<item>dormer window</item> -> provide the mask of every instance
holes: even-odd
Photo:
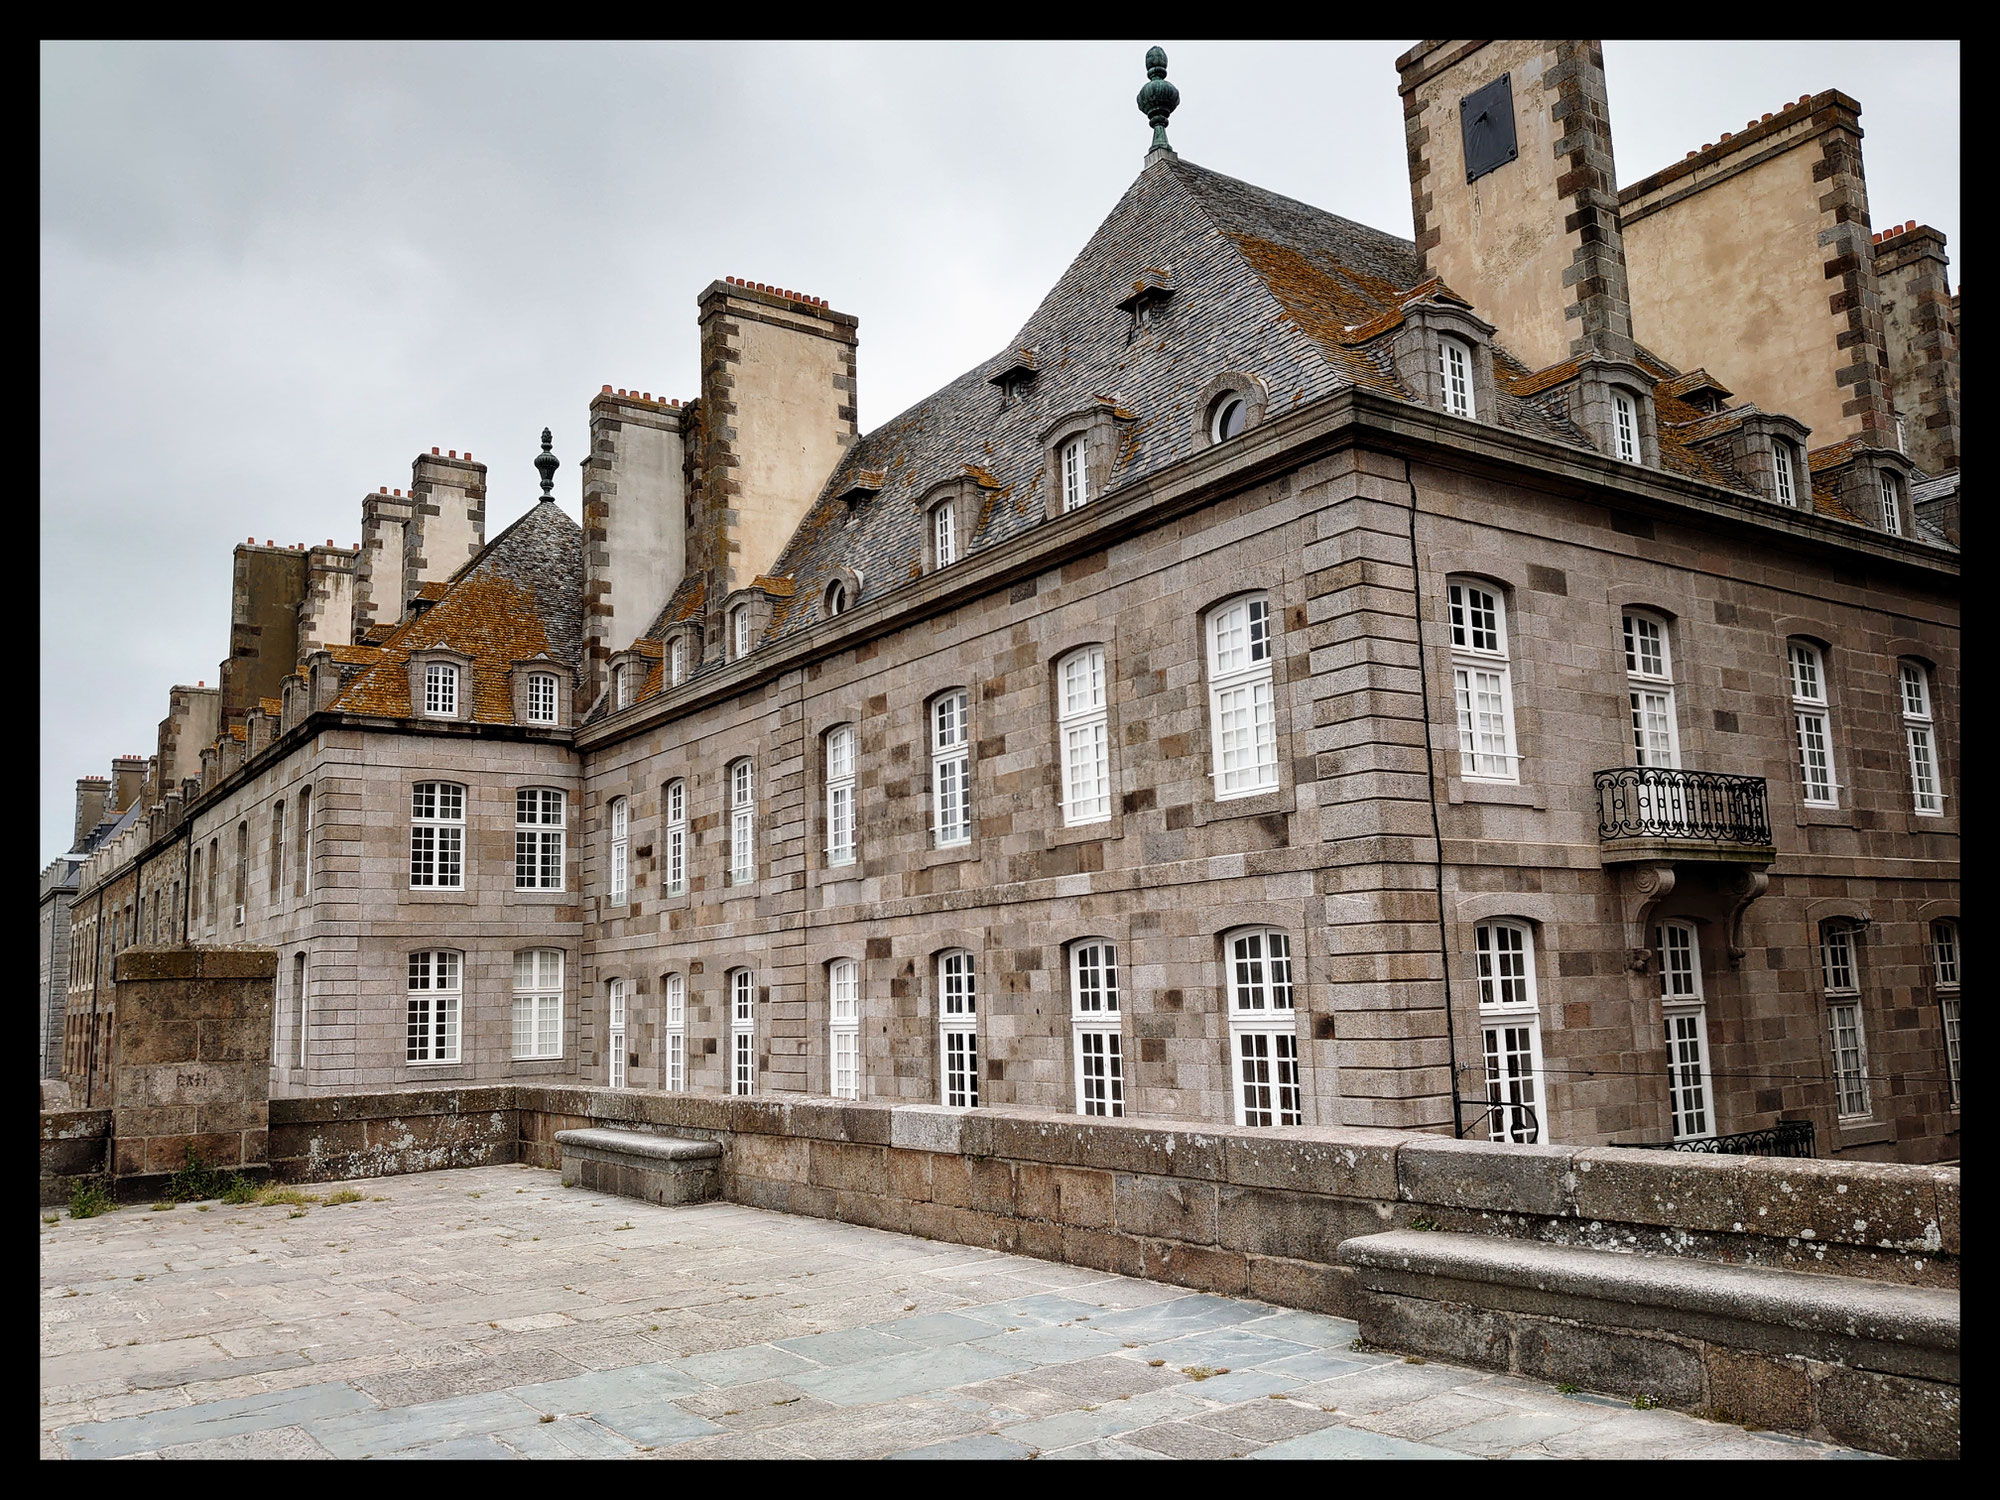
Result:
[[[532,673],[528,680],[527,718],[530,723],[550,725],[557,723],[557,679],[552,673]]]
[[[1776,500],[1782,505],[1797,507],[1797,498],[1793,461],[1789,445],[1781,441],[1774,443],[1775,485]]]
[[[732,659],[740,659],[748,655],[751,649],[751,623],[749,607],[745,605],[737,605],[729,614]]]
[[[1881,527],[1887,534],[1898,536],[1903,534],[1900,512],[1900,504],[1895,479],[1887,473],[1879,475],[1881,506]]]
[[[952,564],[957,559],[957,538],[956,519],[951,501],[947,500],[936,505],[931,514],[935,566],[941,569]]]
[[[1239,435],[1245,430],[1248,420],[1248,402],[1240,395],[1232,394],[1224,397],[1217,405],[1211,418],[1210,433],[1212,441],[1219,443],[1229,440]]]
[[[621,664],[613,669],[614,707],[621,710],[632,703],[632,671],[629,665]]]
[[[1454,339],[1444,338],[1438,344],[1443,409],[1447,414],[1469,419],[1475,416],[1471,354],[1465,345]]]
[[[668,654],[669,670],[669,685],[678,687],[686,678],[686,637],[678,634],[671,641]]]
[[[1132,292],[1116,305],[1130,314],[1131,320],[1128,329],[1128,342],[1132,341],[1143,331],[1152,327],[1163,318],[1167,304],[1176,295],[1169,274],[1161,268],[1148,268],[1132,286]]]
[[[427,716],[454,718],[458,716],[459,682],[458,668],[454,664],[433,662],[427,666],[425,680],[425,712]]]
[[[840,580],[835,580],[827,586],[824,599],[824,616],[830,619],[844,613],[848,607],[848,595],[845,583]]]
[[[1621,461],[1636,464],[1640,462],[1638,419],[1635,403],[1628,393],[1614,390],[1612,398],[1614,418],[1614,456]]]
[[[1009,407],[1020,405],[1026,402],[1032,386],[1032,375],[1025,372],[1019,372],[1009,376],[1002,386],[1003,404]]]
[[[1062,491],[1062,507],[1065,512],[1073,511],[1087,503],[1089,498],[1085,446],[1085,437],[1079,436],[1063,444],[1059,452],[1059,469]]]

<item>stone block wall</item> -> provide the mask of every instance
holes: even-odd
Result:
[[[266,1157],[274,953],[263,949],[133,948],[115,959],[111,1073],[112,1171],[122,1194],[138,1194],[184,1163],[189,1150],[221,1169],[263,1168]]]
[[[112,1113],[109,1109],[43,1110],[40,1115],[39,1205],[45,1208],[66,1204],[72,1187],[79,1181],[104,1174],[108,1167]]]

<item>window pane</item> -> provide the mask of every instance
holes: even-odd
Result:
[[[1532,1023],[1483,1027],[1487,1082],[1489,1139],[1531,1144],[1541,1138],[1535,1071],[1537,1029]]]

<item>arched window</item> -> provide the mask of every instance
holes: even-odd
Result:
[[[1447,595],[1454,690],[1459,730],[1462,776],[1470,780],[1518,781],[1518,762],[1512,713],[1510,668],[1505,604],[1499,591],[1479,581],[1447,580]]]
[[[956,689],[941,694],[932,701],[930,716],[932,766],[934,843],[940,848],[970,843],[970,781],[969,698],[966,690]]]
[[[295,880],[295,895],[302,897],[310,892],[311,881],[312,787],[308,785],[300,790],[298,798],[296,871]]]
[[[825,737],[826,861],[829,866],[843,866],[855,862],[855,740],[852,726],[842,725],[829,730]]]
[[[1954,920],[1939,920],[1931,925],[1931,952],[1947,1065],[1952,1109],[1959,1109],[1961,1105],[1960,1050],[1960,971],[1958,923]]]
[[[460,889],[464,888],[465,787],[450,782],[419,782],[413,786],[412,807],[410,881],[412,888]]]
[[[536,672],[530,674],[527,681],[527,718],[530,723],[552,725],[557,722],[557,679],[552,673]]]
[[[629,664],[621,663],[613,668],[613,709],[621,709],[630,705],[633,699],[632,680],[633,673]]]
[[[1487,1127],[1490,1140],[1519,1143],[1546,1141],[1536,990],[1533,934],[1524,923],[1498,920],[1478,925],[1475,933],[1479,1003],[1488,1102]]]
[[[517,1059],[544,1059],[561,1057],[564,955],[559,949],[533,949],[516,952],[512,1016],[512,1056]]]
[[[941,1104],[955,1108],[974,1108],[980,1104],[976,978],[974,956],[967,950],[952,950],[939,955],[937,966],[941,1072]]]
[[[284,863],[285,803],[281,798],[273,803],[271,817],[269,867],[267,873],[267,901],[274,909],[281,899]]]
[[[1106,939],[1088,938],[1070,945],[1070,970],[1073,1028],[1073,1053],[1079,1115],[1123,1116],[1122,1041],[1118,963],[1115,945]]]
[[[234,926],[244,925],[246,915],[248,851],[248,824],[247,819],[237,825],[236,836],[234,895]],[[131,931],[131,923],[128,915],[126,930],[128,936]]]
[[[1872,1113],[1854,926],[1846,919],[1830,919],[1821,923],[1820,938],[1822,974],[1826,1001],[1833,1070],[1833,1084],[1838,1114],[1843,1118],[1866,1118]]]
[[[1801,640],[1788,641],[1788,665],[1795,730],[1802,781],[1802,799],[1808,805],[1837,806],[1837,797],[1831,749],[1830,721],[1823,657],[1817,645]]]
[[[458,1063],[461,1059],[462,955],[452,950],[429,950],[410,953],[407,968],[407,1024],[406,1061],[413,1064]],[[300,979],[304,975],[300,956]]]
[[[1698,937],[1692,923],[1671,920],[1655,927],[1655,943],[1659,963],[1662,1007],[1669,1072],[1669,1101],[1675,1140],[1705,1139],[1716,1134],[1713,1116],[1704,999]]]
[[[293,956],[293,998],[296,1016],[297,1054],[297,1066],[302,1070],[307,1067],[309,1028],[309,975],[307,954],[302,950]]]
[[[836,579],[827,586],[824,597],[824,615],[829,619],[844,613],[848,607],[848,596],[847,587],[844,581]]]
[[[621,1089],[626,1086],[627,987],[624,978],[614,978],[607,981],[608,1029],[606,1049],[608,1062],[607,1083],[610,1088]]]
[[[1236,1076],[1236,1123],[1247,1126],[1293,1125],[1304,1123],[1289,937],[1273,929],[1242,929],[1226,936],[1230,1029]]]
[[[685,977],[676,971],[663,977],[664,1013],[664,1049],[663,1086],[666,1091],[683,1091],[686,1086],[686,1034]]]
[[[1940,815],[1943,810],[1935,743],[1928,672],[1921,663],[1910,660],[1899,661],[1900,694],[1915,812],[1920,815]]]
[[[948,498],[934,506],[931,512],[934,566],[938,569],[947,567],[957,560],[958,550],[955,512],[951,502]]]
[[[1454,339],[1444,338],[1439,341],[1442,408],[1448,414],[1469,419],[1475,416],[1472,376],[1472,357],[1466,346]]]
[[[1111,808],[1104,647],[1093,644],[1067,654],[1058,664],[1059,703],[1058,731],[1061,743],[1062,785],[1065,824],[1071,826],[1108,820]]]
[[[524,788],[517,790],[515,885],[517,889],[563,890],[566,840],[565,795],[561,790],[545,788]]]
[[[613,905],[621,905],[627,902],[629,834],[629,802],[626,797],[613,798],[609,806],[610,843],[608,869],[608,902]]]
[[[202,916],[199,893],[203,890],[204,872],[204,850],[197,844],[192,851],[189,877],[191,916],[189,924],[188,940],[192,941],[195,929],[199,926]]]
[[[1775,492],[1777,501],[1783,505],[1795,507],[1798,502],[1793,459],[1790,444],[1778,439],[1773,444],[1775,475]]]
[[[1614,456],[1621,461],[1636,464],[1641,461],[1637,408],[1631,396],[1622,391],[1614,391],[1612,396],[1614,417]]]
[[[217,891],[219,876],[219,840],[212,838],[208,850],[209,858],[206,891],[207,923],[212,931],[218,922]]]
[[[750,611],[748,605],[737,605],[730,613],[730,633],[732,644],[732,659],[741,659],[751,652],[751,624]]]
[[[676,634],[669,645],[669,686],[678,686],[686,679],[686,636]]]
[[[458,713],[459,683],[459,670],[455,664],[432,662],[425,669],[425,712],[427,716],[444,717],[456,717]]]
[[[1634,762],[1635,766],[1675,768],[1678,763],[1677,725],[1668,634],[1664,622],[1648,614],[1630,611],[1623,615],[1623,635]]]
[[[752,760],[746,757],[732,762],[728,769],[731,827],[730,864],[730,884],[743,885],[754,881],[756,873],[754,773]]]
[[[1078,436],[1067,441],[1060,447],[1058,459],[1063,511],[1067,512],[1075,510],[1088,503],[1090,498],[1087,473],[1085,436]]]
[[[829,1047],[831,1092],[838,1097],[858,1099],[860,1095],[859,1042],[860,1004],[859,963],[844,958],[829,965]]]
[[[748,1095],[754,1093],[756,1068],[754,1003],[755,985],[753,972],[746,968],[731,970],[728,978],[731,1012],[731,1053],[730,1092],[735,1095]]]
[[[1217,401],[1211,412],[1209,429],[1211,440],[1216,443],[1225,442],[1239,435],[1246,429],[1249,409],[1247,399],[1238,392],[1227,392]]]
[[[1273,666],[1273,625],[1268,598],[1260,593],[1232,599],[1210,612],[1206,629],[1214,789],[1218,801],[1275,789],[1278,783]]]
[[[681,896],[686,891],[686,852],[687,842],[686,789],[684,780],[676,779],[667,784],[663,791],[664,814],[664,895]]]

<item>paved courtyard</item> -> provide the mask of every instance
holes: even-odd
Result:
[[[1353,1323],[1052,1263],[721,1203],[670,1209],[563,1186],[553,1171],[506,1165],[355,1183],[362,1201],[308,1205],[137,1207],[41,1227],[41,1452],[44,1457],[1245,1458],[1812,1458],[1868,1455],[1448,1365],[1355,1350]]]

